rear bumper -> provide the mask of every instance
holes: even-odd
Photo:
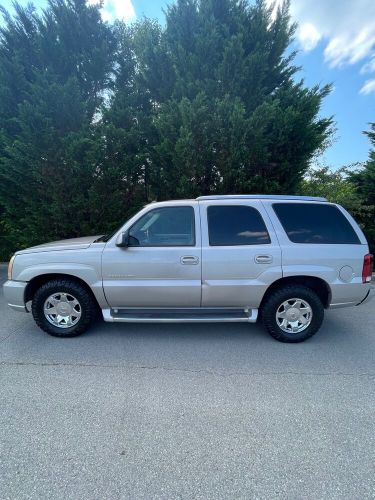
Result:
[[[337,282],[330,285],[331,289],[332,296],[330,306],[330,308],[339,308],[344,307],[355,306],[363,303],[370,294],[372,287],[369,283],[364,284],[361,279],[357,278],[354,282],[348,283]]]
[[[28,312],[24,299],[25,295],[25,290],[28,283],[24,282],[9,280],[4,283],[3,287],[4,295],[9,307],[17,311]]]
[[[371,287],[363,300],[357,304],[356,305],[358,306],[366,303],[373,299],[375,296],[375,287]]]

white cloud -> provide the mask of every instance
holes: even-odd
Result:
[[[367,95],[371,93],[375,93],[375,79],[371,79],[373,80],[367,80],[363,86],[360,91],[360,94]]]
[[[112,22],[117,19],[127,22],[134,20],[136,17],[135,9],[131,0],[104,0],[103,5],[101,9],[102,20]],[[100,3],[100,0],[87,0],[88,5],[96,5]]]
[[[319,43],[322,47],[324,52],[324,61],[332,68],[338,68],[362,62],[360,73],[365,74],[375,73],[375,0],[291,0],[290,11],[292,20],[298,22],[298,29],[296,33],[296,39],[303,51],[312,51]],[[375,80],[367,80],[359,92],[364,95],[375,93]],[[266,0],[268,5],[277,7],[283,4],[283,0]]]
[[[338,67],[348,64],[352,64],[370,57],[375,50],[375,0],[318,0],[291,0],[291,6],[290,10],[292,19],[298,22],[299,26],[296,36],[302,49],[306,51],[314,49],[319,41],[323,41],[325,45],[324,53],[326,62],[332,67]],[[267,5],[282,5],[282,0],[267,0]]]
[[[112,5],[116,18],[121,20],[128,21],[132,20],[136,17],[135,10],[131,0],[108,0],[108,4]]]
[[[309,51],[314,49],[320,40],[322,36],[317,29],[312,23],[307,22],[300,25],[297,32],[297,36],[300,43],[304,51]]]
[[[369,27],[365,27],[356,34],[346,33],[331,39],[327,45],[324,52],[326,61],[333,67],[339,67],[346,64],[353,64],[368,57],[372,54],[372,50],[375,44],[375,25],[372,29]]]
[[[375,72],[375,57],[372,58],[374,59],[372,59],[363,66],[362,67],[360,72],[362,73],[360,74],[366,74]]]

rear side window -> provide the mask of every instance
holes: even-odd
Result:
[[[208,220],[209,240],[210,246],[254,245],[261,244],[270,244],[270,238],[264,222],[259,212],[250,206],[209,206],[207,209]]]
[[[319,204],[287,203],[274,203],[273,207],[290,240],[295,243],[332,244],[360,244],[360,241],[352,226],[342,212],[336,207],[332,205]]]

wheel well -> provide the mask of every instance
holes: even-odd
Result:
[[[318,296],[323,304],[324,308],[328,308],[331,301],[331,290],[327,282],[320,278],[311,276],[291,276],[287,277],[281,278],[270,285],[263,297],[260,307],[261,308],[266,299],[276,290],[286,285],[297,284],[305,286],[313,290]]]
[[[28,284],[25,291],[25,303],[32,300],[37,290],[46,283],[52,280],[57,279],[68,279],[74,281],[82,286],[92,296],[99,308],[99,306],[95,296],[90,287],[85,281],[73,275],[65,274],[54,273],[52,274],[43,274],[36,277],[31,280]]]

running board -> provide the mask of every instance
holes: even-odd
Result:
[[[199,309],[102,309],[104,321],[109,322],[146,323],[191,323],[214,322],[245,322],[252,323],[256,322],[258,314],[258,309],[216,309],[203,308]]]

